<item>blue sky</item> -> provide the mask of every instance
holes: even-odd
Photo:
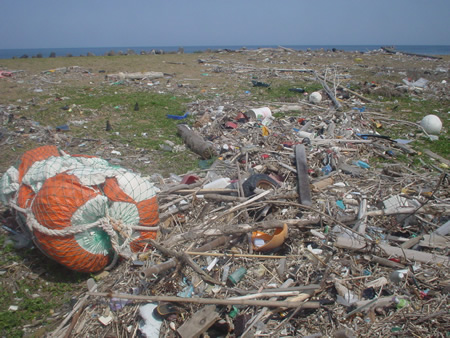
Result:
[[[272,45],[383,45],[432,44],[450,45],[450,0],[257,0],[189,0],[107,0],[0,0],[0,49],[13,48],[103,47],[116,46],[179,46]]]

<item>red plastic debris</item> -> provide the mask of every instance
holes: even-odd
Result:
[[[398,263],[400,263],[402,261],[398,258],[391,258],[388,260]]]
[[[199,177],[195,175],[184,175],[182,179],[181,184],[192,184],[199,180]]]
[[[225,127],[229,129],[235,129],[237,128],[237,124],[233,122],[230,121],[225,123]]]
[[[241,123],[244,123],[248,121],[248,117],[242,113],[240,113],[236,116],[235,120]]]

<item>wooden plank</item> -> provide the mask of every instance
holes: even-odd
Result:
[[[183,323],[183,325],[178,328],[178,332],[182,338],[192,338],[199,337],[203,333],[217,321],[220,317],[216,310],[216,305],[208,305],[203,308],[195,313],[189,320]]]
[[[300,144],[295,146],[295,155],[297,171],[298,184],[299,202],[304,205],[308,206],[312,206],[310,185],[307,164],[306,153],[304,145]]]
[[[444,264],[448,265],[450,261],[448,257],[433,254],[409,249],[405,249],[384,244],[378,244],[378,246],[385,254],[389,256],[393,255],[415,261],[425,263]],[[371,250],[371,246],[364,241],[359,240],[340,236],[336,239],[335,246],[337,247],[356,250],[361,251],[367,251]]]

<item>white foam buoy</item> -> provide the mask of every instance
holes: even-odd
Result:
[[[431,114],[426,116],[421,120],[420,124],[427,133],[431,134],[435,134],[435,135],[440,133],[442,128],[442,122],[438,116]]]
[[[322,99],[322,95],[318,92],[314,92],[310,94],[309,99],[310,102],[316,104],[320,103]]]

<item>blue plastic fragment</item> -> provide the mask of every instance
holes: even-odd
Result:
[[[118,311],[120,310],[128,304],[131,301],[127,299],[111,298],[110,303],[110,309],[113,311]]]
[[[70,129],[68,125],[67,124],[63,124],[65,125],[61,125],[54,128],[58,131],[69,131]]]
[[[356,136],[357,136],[365,140],[369,139],[368,138],[368,136],[363,134],[357,133],[356,132]]]
[[[327,165],[325,166],[320,170],[325,174],[323,175],[327,175],[331,173],[333,169],[332,168],[330,165]]]
[[[345,206],[343,201],[342,200],[338,200],[337,199],[336,204],[340,209],[345,210]]]
[[[187,298],[191,298],[193,294],[194,288],[194,286],[192,285],[187,285],[182,291],[177,294],[178,297]]]
[[[360,167],[365,169],[369,169],[370,167],[371,166],[367,163],[363,161],[359,160],[356,163],[356,165]]]
[[[180,120],[187,118],[189,114],[189,112],[186,112],[185,114],[181,116],[175,115],[173,115],[167,114],[166,117],[171,119]]]

